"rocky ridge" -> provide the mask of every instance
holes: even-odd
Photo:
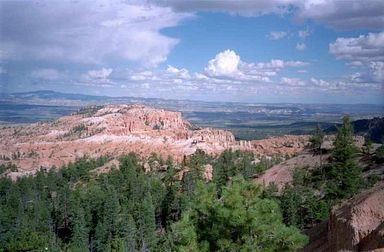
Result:
[[[165,158],[170,156],[177,161],[181,161],[199,149],[210,154],[218,154],[226,149],[251,151],[257,154],[269,156],[278,155],[292,155],[302,151],[308,141],[308,136],[286,136],[256,141],[236,141],[234,135],[228,131],[217,129],[193,127],[189,122],[183,119],[180,112],[168,111],[141,105],[108,105],[101,107],[87,107],[70,116],[62,117],[52,122],[42,122],[24,126],[10,127],[3,127],[0,131],[0,164],[11,162],[17,165],[20,174],[29,174],[41,168],[59,167],[84,156],[95,158],[104,155],[108,155],[112,157],[117,157],[132,151],[142,156],[148,156],[155,153]]]

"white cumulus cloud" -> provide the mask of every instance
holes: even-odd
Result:
[[[182,79],[189,79],[191,77],[188,70],[184,68],[179,69],[174,67],[170,65],[169,64],[167,69],[166,72],[178,77]]]
[[[243,98],[261,97],[266,95],[280,99],[284,97],[291,97],[293,102],[298,97],[321,95],[325,97],[348,97],[352,99],[365,95],[377,94],[381,87],[379,83],[369,82],[364,79],[364,75],[357,73],[353,76],[348,76],[335,79],[320,79],[316,77],[291,77],[290,68],[296,68],[294,72],[304,70],[308,63],[300,61],[286,61],[279,58],[264,62],[244,62],[234,50],[226,50],[219,53],[207,63],[207,67],[201,72],[191,72],[187,69],[169,65],[166,69],[140,70],[134,70],[114,71],[107,76],[107,71],[95,70],[99,74],[90,74],[95,77],[106,76],[106,80],[97,82],[93,79],[93,85],[104,86],[112,85],[118,86],[130,95],[152,97],[191,99],[224,99],[237,96]],[[371,68],[376,70],[379,78],[382,65],[372,63]],[[290,74],[285,76],[281,74]]]
[[[234,76],[239,74],[239,72],[238,68],[241,61],[240,60],[240,56],[236,54],[233,50],[226,50],[222,52],[221,52],[215,56],[215,58],[210,60],[205,70],[209,75],[216,76]]]

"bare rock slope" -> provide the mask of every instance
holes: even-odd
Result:
[[[330,251],[376,251],[374,252],[384,251],[384,182],[380,182],[370,189],[364,191],[347,201],[338,206],[334,207],[331,212],[328,222],[322,223],[309,230],[308,234],[310,238],[310,243],[301,251],[317,251],[321,252]]]
[[[303,150],[308,140],[308,136],[287,136],[257,141],[236,141],[232,133],[228,131],[208,128],[198,129],[192,127],[190,123],[182,118],[181,113],[148,107],[140,105],[109,105],[102,107],[88,107],[73,115],[62,117],[53,122],[37,123],[25,126],[7,127],[0,128],[0,163],[12,162],[18,166],[20,174],[32,173],[41,167],[48,168],[54,165],[60,167],[75,159],[86,156],[95,158],[104,155],[115,157],[133,151],[144,157],[156,152],[164,158],[169,156],[178,161],[200,149],[210,154],[217,154],[227,149],[252,151],[261,155],[292,155]]]
[[[320,157],[314,155],[310,153],[302,153],[302,154],[275,165],[267,170],[257,178],[254,181],[265,186],[272,184],[276,185],[280,191],[285,185],[293,180],[293,173],[296,168],[303,168],[312,169],[320,165]],[[322,157],[323,163],[326,157]]]
[[[340,206],[332,210],[329,222],[329,230],[328,239],[330,243],[330,247],[336,251],[342,250],[353,251],[370,251],[363,247],[369,248],[372,243],[384,244],[384,237],[379,233],[383,234],[384,214],[384,182],[381,182],[372,189],[362,192],[350,200],[345,202]],[[381,251],[383,251],[384,247],[381,245]],[[380,249],[380,247],[375,247],[375,249]]]
[[[319,167],[328,163],[330,154],[329,153],[333,147],[334,135],[326,135],[324,141],[322,145],[322,149],[325,150],[326,154],[320,155],[315,155],[309,151],[303,151],[298,155],[285,161],[275,165],[266,171],[254,180],[258,183],[267,186],[272,183],[277,186],[279,190],[283,188],[285,184],[289,183],[293,180],[292,174],[296,168],[315,169]],[[355,136],[354,138],[355,144],[359,149],[363,149],[364,139],[362,136]],[[280,140],[284,138],[279,138],[277,139],[272,139],[260,140],[265,141],[270,144],[274,142],[274,140]],[[369,173],[376,173],[381,171],[377,169],[371,172]]]

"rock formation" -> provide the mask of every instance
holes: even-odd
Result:
[[[81,110],[73,115],[62,117],[52,122],[42,122],[24,126],[4,127],[0,130],[0,164],[10,162],[16,164],[19,171],[15,176],[31,173],[40,168],[61,167],[69,162],[85,156],[94,158],[104,155],[116,157],[133,151],[142,156],[148,156],[155,152],[164,158],[171,156],[174,160],[179,161],[192,154],[198,149],[210,154],[218,154],[226,149],[241,150],[246,150],[263,155],[290,155],[302,151],[309,137],[303,136],[288,136],[257,141],[236,141],[232,133],[224,130],[206,128],[194,130],[190,123],[183,119],[181,113],[148,107],[140,105],[108,105],[103,107],[89,107]]]
[[[333,208],[328,222],[323,223],[316,226],[307,232],[310,238],[310,243],[301,251],[317,251],[321,252],[332,251],[376,251],[374,252],[384,251],[384,182],[380,182],[372,188],[362,192],[338,206]]]
[[[329,228],[328,239],[330,244],[330,248],[334,251],[338,251],[342,250],[347,251],[367,251],[363,247],[369,247],[371,243],[383,244],[384,240],[383,236],[379,237],[383,231],[384,217],[384,182],[382,182],[371,189],[363,192],[357,195],[331,211],[329,223]],[[384,251],[384,246],[380,248]],[[369,237],[371,233],[373,235]]]

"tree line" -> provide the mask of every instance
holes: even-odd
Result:
[[[14,182],[7,178],[0,178],[0,251],[203,251],[293,251],[305,244],[307,238],[296,228],[285,225],[279,206],[274,200],[263,198],[261,186],[251,183],[253,174],[262,172],[266,167],[265,163],[253,164],[253,154],[240,152],[225,151],[216,160],[199,150],[188,162],[188,170],[181,181],[178,177],[180,171],[172,160],[163,160],[155,156],[150,160],[168,168],[163,172],[153,171],[145,173],[143,165],[135,154],[131,153],[120,158],[120,166],[110,172],[96,176],[90,171],[106,163],[109,159],[105,157],[96,160],[82,159],[58,170],[54,168],[47,171],[41,170],[34,176],[20,178]],[[213,164],[213,181],[208,183],[203,178],[204,166],[208,163]]]

